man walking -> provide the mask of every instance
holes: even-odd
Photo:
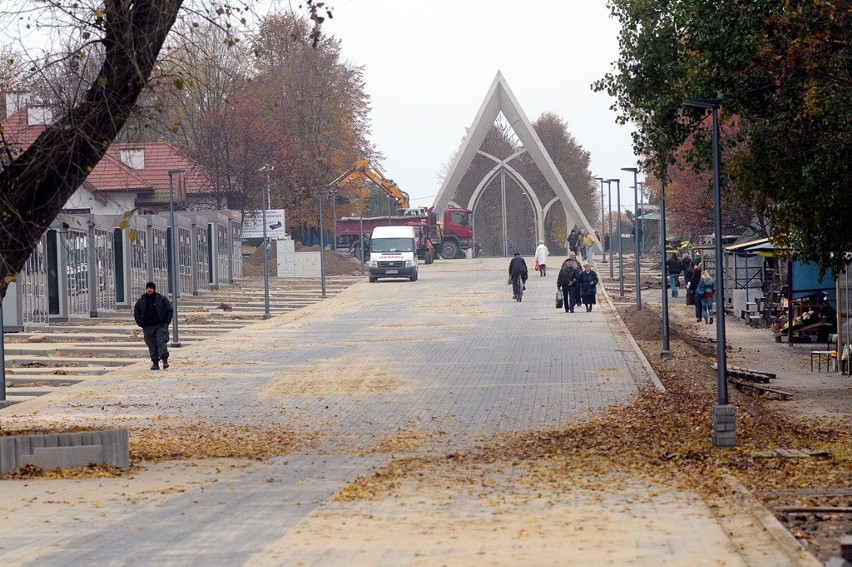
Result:
[[[669,280],[669,285],[671,286],[672,294],[673,299],[679,296],[678,291],[679,278],[682,268],[681,260],[679,260],[676,252],[672,252],[670,257],[667,262],[667,269]]]
[[[168,361],[169,355],[167,344],[169,339],[168,328],[173,316],[173,308],[168,298],[156,292],[156,286],[154,282],[148,282],[144,293],[135,304],[134,311],[134,316],[136,324],[143,329],[144,340],[149,349],[149,353],[152,361],[151,370],[160,370],[158,362],[162,360],[164,370],[169,367]]]

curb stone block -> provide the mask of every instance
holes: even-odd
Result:
[[[44,435],[27,435],[0,437],[0,474],[31,464],[47,470],[59,468],[67,469],[87,466],[91,464],[103,464],[126,470],[130,466],[129,451],[129,432],[125,429],[107,430]]]

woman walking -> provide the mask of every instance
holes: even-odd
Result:
[[[698,294],[697,289],[698,286],[702,280],[702,269],[700,264],[696,263],[693,268],[688,293],[692,294],[694,309],[697,322],[701,322],[703,311],[703,298]]]
[[[714,315],[713,306],[715,283],[708,272],[704,272],[696,289],[696,302],[701,301],[702,307],[702,314],[706,324],[713,324],[713,319]]]
[[[596,286],[598,283],[598,275],[592,268],[590,263],[584,261],[583,266],[583,271],[580,275],[579,279],[580,289],[580,293],[582,301],[586,307],[586,312],[591,312],[593,304],[596,304]]]
[[[546,277],[546,265],[549,254],[549,251],[543,240],[540,240],[538,246],[535,251],[535,257],[536,263],[539,267],[540,277]]]
[[[563,290],[564,308],[566,312],[573,313],[579,294],[579,283],[580,271],[575,267],[573,259],[568,258],[564,261],[557,278],[557,288]]]

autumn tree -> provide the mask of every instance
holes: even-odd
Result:
[[[314,46],[309,21],[290,13],[281,13],[265,18],[251,44],[256,55],[256,74],[252,83],[245,91],[247,98],[255,98],[262,107],[267,130],[258,130],[258,134],[274,144],[275,152],[268,159],[278,167],[286,168],[286,174],[276,176],[273,195],[288,212],[288,222],[305,227],[317,227],[317,193],[359,159],[373,159],[375,152],[367,138],[369,131],[369,98],[365,91],[362,68],[345,62],[341,58],[340,41],[332,37],[321,37]],[[324,226],[331,226],[331,207]]]
[[[845,220],[849,217],[850,161],[852,118],[850,77],[852,14],[846,1],[803,2],[678,0],[636,3],[630,0],[610,0],[609,7],[621,23],[620,56],[613,71],[592,86],[615,96],[620,122],[635,122],[634,148],[648,159],[648,169],[659,176],[691,136],[695,140],[687,158],[707,169],[711,159],[706,112],[682,106],[685,99],[697,98],[720,99],[722,123],[737,122],[737,135],[724,139],[724,182],[737,199],[771,221],[774,239],[787,242],[824,266],[838,265],[840,253],[852,246],[852,226]]]
[[[533,123],[533,127],[584,215],[593,225],[600,216],[599,202],[600,194],[590,172],[590,153],[582,147],[569,130],[567,122],[552,112],[545,112]],[[564,243],[568,233],[555,235],[555,226],[565,225],[552,214],[545,222],[545,233],[551,237],[553,242]],[[548,193],[541,196],[546,199]],[[528,155],[527,160],[531,162]]]

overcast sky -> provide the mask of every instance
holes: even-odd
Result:
[[[581,146],[590,152],[592,176],[621,179],[622,206],[633,205],[633,174],[619,169],[636,165],[628,126],[617,126],[609,95],[592,91],[589,85],[610,70],[618,54],[618,22],[610,17],[604,0],[431,0],[419,2],[408,0],[333,0],[334,17],[324,23],[324,32],[341,39],[344,59],[363,68],[367,94],[372,98],[372,142],[385,156],[383,172],[411,195],[413,204],[431,205],[441,185],[443,171],[473,121],[498,70],[502,73],[531,123],[547,110],[555,113],[567,122],[569,130]],[[612,184],[614,210],[616,186]]]

